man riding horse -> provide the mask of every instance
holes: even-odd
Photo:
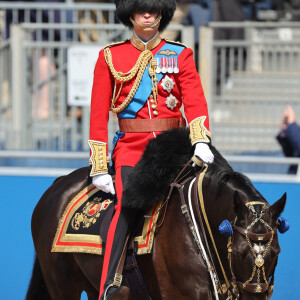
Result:
[[[173,16],[176,6],[175,0],[117,0],[116,5],[117,18],[126,26],[133,29],[132,39],[108,45],[101,50],[95,67],[92,93],[90,126],[91,170],[92,182],[99,189],[105,192],[115,193],[111,175],[108,169],[108,149],[107,145],[108,135],[107,125],[110,111],[115,112],[118,117],[120,130],[115,135],[112,159],[115,171],[115,185],[118,203],[115,208],[115,213],[111,222],[105,245],[105,254],[101,278],[99,299],[127,299],[129,292],[128,288],[122,286],[122,275],[116,272],[126,238],[137,217],[137,213],[122,206],[122,192],[126,179],[139,160],[149,140],[156,137],[160,133],[169,129],[186,125],[180,110],[183,103],[185,116],[189,125],[191,142],[195,147],[194,154],[207,164],[213,162],[214,157],[209,147],[211,136],[209,129],[209,121],[206,101],[199,76],[196,69],[192,50],[180,43],[162,39],[159,34],[166,28]]]

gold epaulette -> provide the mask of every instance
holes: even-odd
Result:
[[[119,45],[123,44],[129,40],[127,39],[125,40],[123,40],[118,42],[114,42],[107,45],[102,48],[103,51],[104,49]]]
[[[169,39],[164,39],[166,42],[174,44],[184,46],[182,47],[188,48],[186,45],[178,41],[168,40]]]

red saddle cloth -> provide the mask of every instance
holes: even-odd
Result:
[[[89,253],[102,255],[102,243],[106,238],[108,226],[114,212],[115,196],[98,190],[92,183],[78,193],[69,203],[60,219],[52,246],[52,252],[66,252]],[[147,214],[149,217],[145,218],[133,240],[138,246],[137,254],[144,254],[151,253],[153,244],[154,234],[161,204],[161,202],[156,204]]]

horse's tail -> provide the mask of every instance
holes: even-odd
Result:
[[[51,300],[51,298],[49,294],[43,277],[41,268],[38,260],[36,256],[35,255],[35,259],[31,278],[27,292],[25,300]]]

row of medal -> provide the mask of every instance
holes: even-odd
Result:
[[[165,103],[169,109],[173,111],[176,106],[177,108],[177,106],[179,102],[176,98],[176,97],[171,94],[172,89],[174,88],[175,84],[174,80],[167,75],[164,75],[161,82],[163,89],[169,93],[169,95],[166,99]],[[152,93],[149,97],[151,105],[151,107],[153,110],[153,115],[156,116],[158,115],[157,106],[153,98],[153,97]]]
[[[157,64],[156,73],[164,73],[162,74],[169,73],[179,73],[178,62],[178,58],[176,57],[159,57],[161,58],[156,58]]]

